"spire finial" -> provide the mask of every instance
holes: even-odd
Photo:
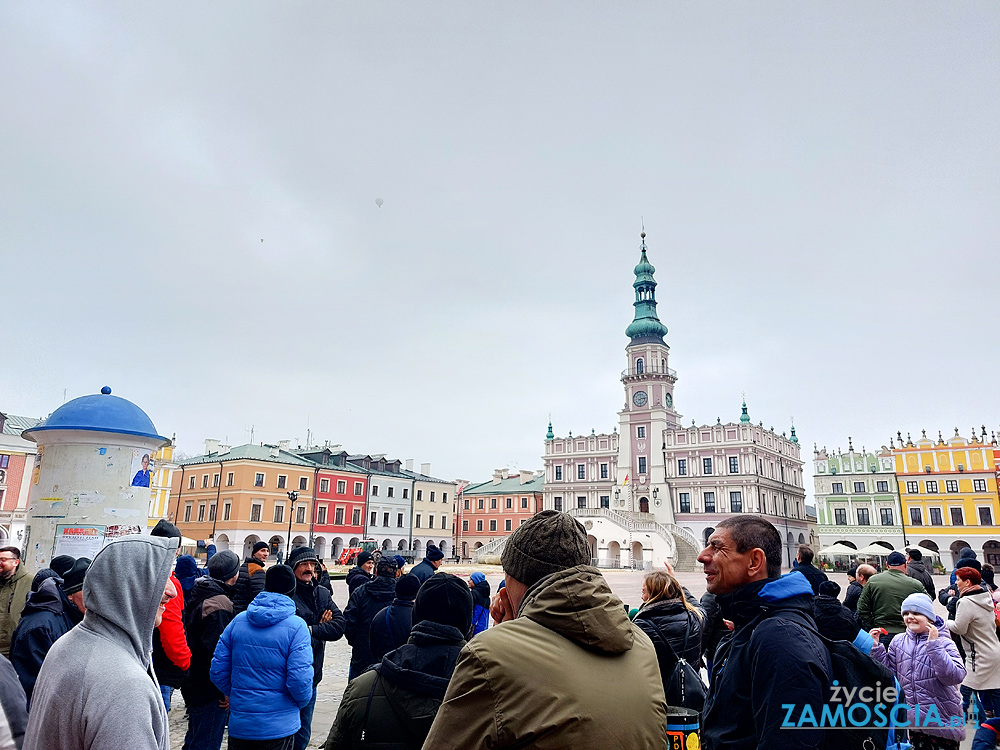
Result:
[[[853,448],[852,439],[849,435],[848,441],[849,439],[849,452],[853,452]]]

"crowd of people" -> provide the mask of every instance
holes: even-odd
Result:
[[[704,748],[819,748],[833,729],[816,721],[841,689],[857,692],[869,668],[899,688],[892,715],[915,750],[956,750],[971,714],[977,716],[974,750],[996,747],[1000,720],[1000,611],[992,567],[980,563],[971,549],[958,561],[948,586],[937,592],[918,551],[890,554],[882,572],[867,564],[849,570],[846,593],[813,564],[812,549],[800,545],[792,572],[782,575],[782,540],[774,526],[758,515],[733,516],[719,523],[699,556],[708,589],[699,600],[681,584],[669,564],[644,576],[640,606],[630,612],[594,566],[584,527],[566,513],[543,510],[510,534],[501,557],[504,579],[496,593],[479,571],[464,579],[439,570],[443,556],[435,546],[408,572],[404,558],[359,554],[347,577],[349,596],[342,611],[334,601],[329,575],[311,547],[297,547],[279,565],[265,565],[270,550],[260,542],[243,561],[231,550],[213,553],[202,570],[191,556],[177,556],[181,532],[164,520],[147,536],[126,537],[106,545],[93,559],[58,556],[33,577],[23,568],[17,547],[0,547],[0,650],[0,749],[169,748],[168,712],[176,689],[182,694],[187,722],[184,750],[219,750],[226,738],[234,750],[304,750],[310,741],[326,643],[344,638],[351,647],[349,679],[325,748],[662,748],[677,716],[692,720]],[[789,724],[790,707],[810,707],[814,721]],[[901,730],[880,741],[888,750],[904,747]],[[934,594],[947,616],[935,611]],[[846,733],[839,746],[853,747]]]

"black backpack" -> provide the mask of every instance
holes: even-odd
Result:
[[[843,691],[831,692],[831,699],[839,696],[841,703],[829,702],[824,704],[834,717],[835,725],[842,728],[825,731],[821,747],[831,750],[885,750],[890,736],[889,718],[894,705],[905,700],[891,670],[878,662],[848,641],[833,641],[820,634],[811,618],[794,611],[785,611],[780,614],[785,618],[797,614],[803,615],[798,621],[821,640],[829,651],[832,680],[846,689],[869,687],[872,697],[870,701],[861,701],[855,691],[851,703],[847,703],[847,698]],[[864,703],[872,714],[867,726],[854,726],[850,719],[849,708],[856,703]],[[895,686],[898,694],[893,703],[874,699],[882,695],[881,691]],[[816,720],[821,723],[823,706],[816,707]],[[865,712],[858,710],[853,715],[859,721],[864,718]],[[875,722],[884,723],[885,727],[874,726]]]

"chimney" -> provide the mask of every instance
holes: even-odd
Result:
[[[424,475],[428,476],[430,475],[431,465],[430,463],[421,463],[420,467],[420,473]]]
[[[270,456],[275,458],[279,457],[279,450],[278,446],[270,445],[272,446],[267,446],[270,451]]]
[[[290,445],[291,441],[289,440],[281,440],[278,444],[279,449],[283,451],[287,451]]]
[[[231,449],[231,446],[227,444],[220,444],[218,450],[219,455],[228,453]]]
[[[520,484],[525,484],[533,480],[535,476],[533,471],[529,470],[521,469],[519,473]]]
[[[205,455],[210,454],[217,453],[219,449],[220,440],[215,439],[205,439]]]
[[[410,458],[411,459],[406,459],[405,464],[405,466],[406,470],[411,472],[413,471],[414,463],[414,459]]]
[[[501,469],[496,469],[493,474],[492,483],[494,485],[498,484],[503,480],[508,478],[508,472],[506,468]]]

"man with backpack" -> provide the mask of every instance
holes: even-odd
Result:
[[[704,708],[701,741],[705,749],[747,750],[766,747],[815,749],[823,742],[825,730],[807,725],[796,729],[783,728],[788,711],[783,705],[794,704],[796,718],[808,703],[817,718],[831,695],[832,669],[829,650],[816,630],[812,615],[813,590],[808,580],[797,572],[781,577],[782,543],[778,529],[760,516],[736,515],[720,522],[697,560],[703,564],[709,592],[715,595],[724,619],[734,622],[734,630],[724,636],[716,651],[709,691]]]

